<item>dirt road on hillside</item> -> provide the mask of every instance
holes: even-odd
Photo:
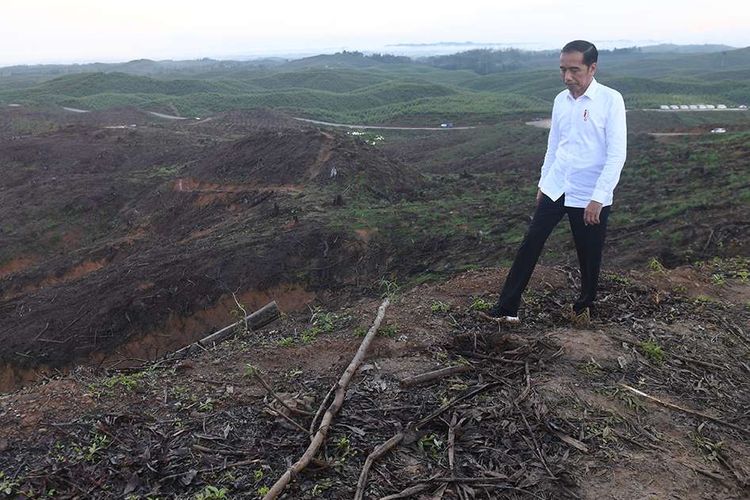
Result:
[[[478,128],[475,126],[451,127],[414,127],[392,126],[364,125],[356,124],[357,125],[349,124],[345,124],[321,121],[309,119],[294,117],[294,119],[303,122],[334,127],[339,127],[361,129],[373,129],[396,130],[468,130]]]

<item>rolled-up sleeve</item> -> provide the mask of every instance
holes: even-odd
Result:
[[[605,204],[611,200],[613,192],[619,181],[620,175],[626,159],[627,141],[627,134],[626,115],[624,101],[620,94],[616,92],[612,99],[606,123],[606,159],[592,195],[592,200]]]

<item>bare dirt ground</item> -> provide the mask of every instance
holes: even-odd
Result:
[[[332,135],[270,111],[229,112],[205,121],[178,122],[163,120],[132,109],[101,111],[79,114],[59,109],[35,110],[11,108],[0,115],[3,182],[0,186],[0,309],[3,319],[0,329],[0,390],[12,389],[54,369],[81,362],[99,364],[132,338],[164,339],[162,343],[148,342],[153,352],[135,352],[137,358],[150,359],[179,342],[190,342],[212,328],[235,307],[232,295],[258,298],[273,293],[288,307],[296,301],[296,290],[305,288],[308,295],[368,270],[351,266],[362,258],[360,242],[329,227],[327,212],[335,203],[356,196],[375,196],[388,201],[419,185],[418,175],[407,167],[384,158],[380,153],[344,135]],[[251,308],[264,305],[253,299],[244,305]],[[379,185],[376,195],[369,186]]]
[[[10,108],[0,113],[0,340],[0,495],[22,498],[259,498],[307,447],[315,413],[357,349],[385,292],[394,299],[378,335],[346,396],[323,449],[289,487],[284,498],[353,498],[367,454],[394,435],[404,433],[399,445],[376,461],[362,490],[365,498],[747,498],[750,472],[750,337],[745,205],[713,198],[675,215],[618,221],[609,236],[609,266],[638,262],[640,271],[610,271],[603,276],[599,306],[589,327],[573,328],[565,311],[574,296],[577,273],[567,266],[541,265],[524,300],[523,325],[511,332],[479,320],[477,313],[492,303],[505,270],[491,268],[461,273],[433,272],[467,254],[473,262],[498,262],[499,252],[457,232],[452,239],[378,221],[403,200],[434,201],[424,178],[409,166],[435,147],[462,148],[472,131],[417,133],[388,152],[334,131],[322,131],[272,111],[233,111],[202,120],[163,120],[133,109],[73,114],[64,110]],[[659,171],[621,196],[621,207],[642,205],[645,192],[657,199],[679,200],[693,194],[696,178],[705,189],[741,179],[747,156],[744,143],[723,150],[720,168],[713,143],[672,151],[643,134],[633,144],[652,165],[680,164],[667,178]],[[499,181],[521,185],[537,174],[529,161],[543,132],[519,123],[524,131],[495,149],[448,156],[439,168],[465,172],[442,183],[466,195],[466,215],[481,209],[482,181],[470,173],[503,170]],[[253,311],[274,299],[285,313],[281,320],[257,332],[238,331],[234,340],[178,360],[163,356],[237,319],[241,306]],[[428,385],[403,386],[406,378],[447,366],[459,370]],[[497,228],[523,225],[529,214],[521,205],[503,213]],[[417,275],[431,281],[401,290],[396,281]],[[678,267],[683,245],[696,265]],[[370,210],[363,225],[346,219]]]
[[[383,498],[411,488],[409,498],[683,498],[747,498],[750,475],[750,344],[747,301],[750,286],[740,278],[717,285],[709,268],[605,275],[600,306],[590,327],[573,328],[565,318],[565,306],[572,299],[574,274],[568,268],[540,268],[524,301],[524,325],[509,331],[479,320],[475,312],[496,297],[491,293],[505,274],[501,269],[472,270],[442,283],[427,284],[396,294],[370,353],[356,376],[322,450],[312,465],[292,482],[284,498],[352,498],[366,455],[400,431],[406,435],[397,447],[376,461],[365,487],[365,498]],[[324,303],[306,313],[291,314],[261,331],[239,334],[236,339],[186,359],[159,362],[102,376],[84,369],[2,397],[0,407],[0,469],[11,494],[75,498],[204,498],[211,492],[231,498],[258,498],[307,447],[311,417],[352,357],[374,317],[380,298],[363,298],[330,310]],[[407,377],[450,366],[462,366],[465,372],[407,389],[400,385]],[[256,369],[273,389],[274,397],[251,375]]]

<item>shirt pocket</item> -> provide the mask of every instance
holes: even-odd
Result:
[[[595,111],[588,113],[587,125],[590,130],[603,132],[606,127],[606,116]]]

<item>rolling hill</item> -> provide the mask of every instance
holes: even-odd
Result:
[[[182,116],[204,116],[240,108],[273,108],[311,118],[349,123],[431,123],[449,120],[465,123],[486,123],[500,120],[504,114],[519,112],[545,113],[561,86],[555,69],[557,54],[548,52],[495,51],[481,50],[414,61],[408,59],[348,52],[271,64],[229,61],[159,62],[141,61],[112,65],[88,65],[77,67],[49,67],[45,75],[44,67],[0,69],[0,103],[18,103],[30,106],[59,105],[89,110],[128,106]],[[734,106],[750,102],[750,85],[746,77],[750,67],[750,49],[725,50],[708,53],[680,53],[626,49],[601,52],[599,80],[623,91],[628,108],[653,108],[663,104],[686,104],[719,103]],[[34,85],[27,78],[45,80]],[[24,74],[27,79],[23,85],[17,82]]]

